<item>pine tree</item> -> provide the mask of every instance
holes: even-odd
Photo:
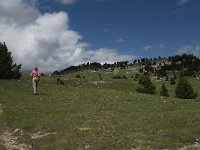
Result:
[[[160,92],[160,96],[164,96],[169,97],[168,91],[164,83],[163,82]]]
[[[195,99],[197,96],[197,92],[194,92],[194,90],[191,85],[185,77],[180,77],[180,78],[175,90],[176,98],[189,99]]]
[[[154,94],[156,93],[156,89],[155,85],[151,82],[150,76],[147,74],[145,74],[141,76],[138,82],[139,85],[137,89],[136,89],[139,93]]]
[[[17,79],[21,77],[21,72],[19,71],[21,67],[21,63],[20,65],[14,64],[13,63],[13,57],[11,56],[11,52],[9,52],[5,43],[0,43],[0,79]]]

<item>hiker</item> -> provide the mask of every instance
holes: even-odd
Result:
[[[38,85],[40,78],[40,74],[37,67],[35,67],[34,70],[32,70],[31,74],[32,78],[32,82],[34,95],[37,95]]]

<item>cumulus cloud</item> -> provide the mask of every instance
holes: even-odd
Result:
[[[102,63],[102,64],[105,63],[113,63],[118,61],[131,60],[135,59],[135,57],[130,55],[119,55],[118,50],[116,49],[109,49],[105,48],[101,48],[96,50],[95,51],[91,50],[86,51],[84,55],[83,54],[84,60],[86,60],[94,62],[96,61]]]
[[[8,48],[12,53],[14,57],[14,61],[19,64],[22,64],[23,70],[31,70],[34,66],[38,66],[42,72],[51,72],[57,70],[63,69],[72,65],[76,65],[90,61],[103,62],[112,62],[122,60],[130,60],[134,58],[133,56],[123,55],[118,54],[117,50],[109,49],[88,50],[88,44],[82,41],[82,36],[77,32],[70,29],[69,24],[69,18],[67,12],[47,13],[43,14],[39,12],[34,3],[26,3],[26,0],[11,0],[7,1],[0,1],[0,41],[3,42],[5,41]]]
[[[1,16],[0,22],[2,23],[9,24],[24,25],[30,23],[37,18],[40,13],[39,12],[34,6],[30,5],[32,3],[25,3],[24,0],[3,0],[5,1],[0,1],[0,18]]]
[[[185,54],[183,53],[188,54],[192,54],[198,57],[200,57],[200,45],[188,45],[184,46],[178,49],[178,53],[181,54]]]

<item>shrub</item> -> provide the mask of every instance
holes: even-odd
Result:
[[[121,76],[117,75],[115,75],[111,78],[116,79],[121,79]]]
[[[170,83],[171,85],[175,85],[176,83],[174,78],[170,78]]]
[[[135,77],[136,79],[140,77],[140,74],[136,73],[135,72]]]
[[[140,74],[136,73],[134,75],[134,81],[136,81],[140,78]]]
[[[122,78],[123,79],[127,79],[126,75],[122,75],[121,79]]]
[[[164,83],[163,82],[160,92],[160,96],[164,96],[169,97],[168,91]]]
[[[43,73],[41,73],[41,76],[43,77],[47,76]]]
[[[80,78],[82,77],[78,74],[77,73],[76,78]]]
[[[136,89],[139,93],[154,94],[156,93],[156,89],[155,85],[151,82],[150,76],[147,74],[145,74],[141,76],[138,82],[138,84],[139,84],[137,89]]]
[[[194,90],[191,85],[185,77],[180,77],[175,90],[176,98],[189,99],[195,99],[197,96],[197,92],[194,92]]]
[[[56,83],[60,85],[64,85],[64,81],[62,79],[58,78],[57,77],[57,82]]]

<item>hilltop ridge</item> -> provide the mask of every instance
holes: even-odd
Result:
[[[135,69],[138,73],[147,72],[153,74],[159,78],[162,78],[167,76],[172,73],[177,72],[180,74],[188,76],[198,76],[200,71],[200,59],[197,57],[191,54],[184,54],[180,55],[170,56],[168,58],[164,57],[152,58],[145,58],[137,59],[132,62],[125,61],[117,62],[110,64],[106,63],[102,64],[97,62],[93,62],[84,64],[81,64],[77,66],[71,66],[60,71],[55,71],[51,74],[54,75],[66,74],[83,70],[97,70],[104,69],[114,71],[116,68],[121,69]]]

